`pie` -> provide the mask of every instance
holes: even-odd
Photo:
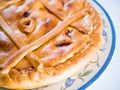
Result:
[[[76,72],[82,67],[88,63],[91,58],[96,53],[99,48],[101,44],[102,23],[99,14],[89,2],[85,0],[0,0],[0,87],[11,89],[28,89],[46,86],[56,83],[72,75]]]

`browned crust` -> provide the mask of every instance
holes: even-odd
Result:
[[[12,68],[10,68],[15,66],[14,65],[10,67],[9,69],[11,69],[10,72],[4,73],[2,74],[0,71],[0,86],[2,87],[14,89],[20,89],[33,88],[40,87],[52,84],[62,80],[62,79],[67,78],[67,77],[72,75],[85,65],[87,64],[87,63],[92,57],[99,48],[101,44],[101,40],[102,36],[101,37],[102,29],[102,22],[99,15],[94,8],[93,9],[91,5],[90,8],[93,10],[89,12],[90,16],[92,13],[90,12],[94,12],[95,14],[93,15],[96,15],[92,17],[92,18],[94,22],[94,17],[98,18],[97,19],[93,24],[94,28],[93,27],[94,31],[92,35],[91,34],[91,39],[89,43],[89,47],[87,48],[83,48],[85,49],[80,52],[75,54],[74,57],[71,58],[65,62],[56,66],[47,68],[44,68],[44,69],[49,72],[40,71],[42,72],[34,71],[34,70],[28,75],[30,76],[23,76],[19,70]],[[52,73],[50,72],[54,73],[55,74],[51,75],[45,73]],[[23,51],[25,51],[24,49],[23,47]],[[33,48],[31,51],[34,50]],[[26,55],[28,53],[27,51]],[[19,50],[18,52],[20,52]],[[22,50],[21,51],[22,53]]]
[[[65,11],[63,10],[63,7],[60,8],[57,8],[57,7],[55,8],[55,6],[57,6],[57,4],[59,4],[59,3],[56,3],[56,5],[55,6],[54,5],[51,5],[49,3],[50,2],[49,0],[40,0],[42,4],[43,3],[43,4],[46,8],[49,9],[51,12],[53,12],[56,16],[58,16],[59,18],[62,19],[62,20],[65,19],[67,14],[71,13],[71,9],[70,10],[69,9]],[[85,1],[86,2],[86,0],[74,0],[74,2],[77,2],[77,4],[81,4],[79,5],[80,8],[79,9],[80,12],[83,9]],[[64,3],[65,5],[66,3],[64,3],[64,0],[62,1],[62,0],[60,2],[62,2],[62,4]],[[73,6],[71,4],[69,5],[70,6],[70,8]],[[72,13],[76,13],[76,12],[72,12]],[[63,5],[62,5],[63,6]],[[69,12],[68,12],[69,11]]]
[[[71,23],[75,21],[79,18],[83,16],[85,13],[86,12],[80,12],[76,14],[71,16],[69,14],[68,18],[65,19],[62,23],[57,26],[52,30],[46,34],[45,35],[34,42],[20,49],[15,55],[11,56],[11,58],[6,61],[5,64],[1,65],[0,68],[3,73],[5,73],[9,72],[9,70],[13,67],[25,56],[30,52],[36,49],[45,43],[52,38],[58,34],[66,27]],[[4,21],[2,20],[4,19],[0,18],[1,21]]]

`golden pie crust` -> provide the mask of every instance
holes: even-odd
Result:
[[[91,5],[88,1],[84,0],[0,0],[0,87],[11,89],[28,89],[46,86],[56,83],[72,75],[76,72],[82,67],[86,65],[89,60],[90,60],[100,47],[101,43],[102,24],[101,19],[98,13]]]

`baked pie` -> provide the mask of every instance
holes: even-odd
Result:
[[[0,87],[11,89],[27,89],[41,87],[49,85],[55,83],[64,79],[72,75],[85,65],[99,48],[101,43],[101,39],[102,25],[101,18],[97,12],[88,1],[84,0],[0,0]]]

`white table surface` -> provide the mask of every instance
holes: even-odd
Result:
[[[106,69],[100,77],[92,84],[86,89],[89,90],[120,90],[120,0],[97,0],[104,8],[108,13],[112,20],[115,28],[116,36],[116,44],[115,51],[113,55],[112,59],[110,63]]]

